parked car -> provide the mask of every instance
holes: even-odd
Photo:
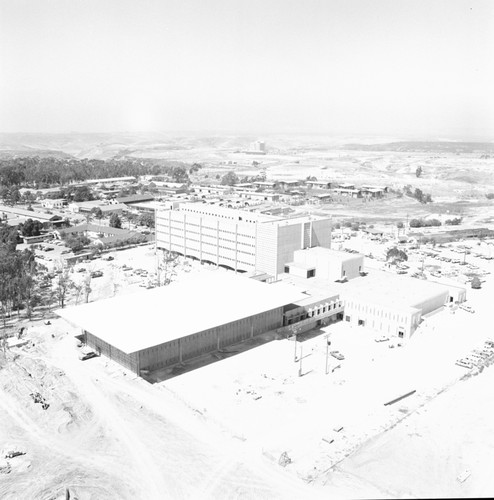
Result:
[[[457,360],[455,364],[461,367],[467,368],[470,369],[474,366],[469,362],[463,359],[459,359],[461,360]]]
[[[475,312],[473,308],[471,306],[465,305],[460,305],[460,308],[470,313],[474,313]]]
[[[71,253],[71,250],[69,249],[65,249],[61,251],[61,254],[66,254]]]
[[[92,351],[86,351],[88,352],[84,352],[79,355],[79,359],[82,361],[90,359],[96,357],[98,357],[98,355],[96,352]]]
[[[91,272],[91,278],[95,278],[104,276],[103,275],[103,272],[101,271],[95,271]]]
[[[79,272],[85,272],[86,270],[85,268],[81,267],[82,268],[78,268],[77,271],[77,272],[81,273]]]
[[[108,256],[104,258],[104,260],[109,261],[115,260],[114,259],[114,257],[110,255],[108,255]]]
[[[339,360],[344,360],[345,358],[343,354],[338,351],[331,351],[330,354],[335,358]]]
[[[389,340],[389,338],[383,335],[384,336],[377,337],[375,338],[375,342],[384,342]]]

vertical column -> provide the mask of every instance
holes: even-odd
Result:
[[[202,239],[203,238],[202,231],[202,217],[200,217],[199,220],[199,259],[202,264],[202,262]]]
[[[172,250],[171,231],[172,226],[171,223],[171,211],[169,211],[168,214],[168,237],[169,243],[168,250],[170,251]]]
[[[235,273],[237,273],[238,265],[238,223],[236,223],[235,226]]]
[[[219,261],[220,247],[219,228],[219,220],[216,221],[217,229],[216,227],[217,237],[217,249],[216,247],[217,252],[216,261],[217,259],[216,265],[217,263],[217,267],[219,267]]]
[[[187,246],[186,242],[187,234],[186,228],[187,220],[186,222],[187,217],[185,213],[184,215],[183,224],[183,255],[186,256],[187,250]]]

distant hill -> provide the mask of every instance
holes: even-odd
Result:
[[[371,151],[381,152],[382,151],[409,152],[433,152],[438,153],[442,152],[457,153],[494,153],[494,143],[478,142],[463,142],[433,141],[429,142],[425,141],[401,141],[396,142],[377,144],[348,144],[341,146],[341,149],[346,150]]]
[[[73,156],[64,152],[59,150],[39,149],[25,147],[10,149],[0,149],[0,159],[5,159],[17,157],[50,157],[55,158],[66,159],[73,158]]]

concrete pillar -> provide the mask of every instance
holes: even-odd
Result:
[[[199,257],[201,264],[202,262],[202,241],[203,237],[202,230],[202,217],[200,217],[199,222]]]
[[[186,219],[187,217],[184,213],[183,228],[183,254],[185,257],[187,252],[186,241],[187,236],[186,233]]]
[[[235,273],[237,273],[238,265],[238,224],[239,223],[235,224]]]
[[[217,227],[216,229],[217,231],[217,254],[216,258],[217,262],[216,263],[218,268],[219,266],[219,256],[220,250],[219,233],[219,221],[218,219],[216,223]]]

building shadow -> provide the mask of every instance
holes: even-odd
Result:
[[[168,367],[155,370],[147,373],[141,372],[141,377],[149,383],[154,384],[159,383],[223,360],[248,351],[255,348],[277,340],[287,339],[287,335],[271,331],[256,336],[239,343],[235,344],[229,346],[213,352],[207,353],[199,357],[191,359],[185,362]],[[313,330],[297,335],[297,341],[302,342],[318,336],[326,332],[318,328]]]

